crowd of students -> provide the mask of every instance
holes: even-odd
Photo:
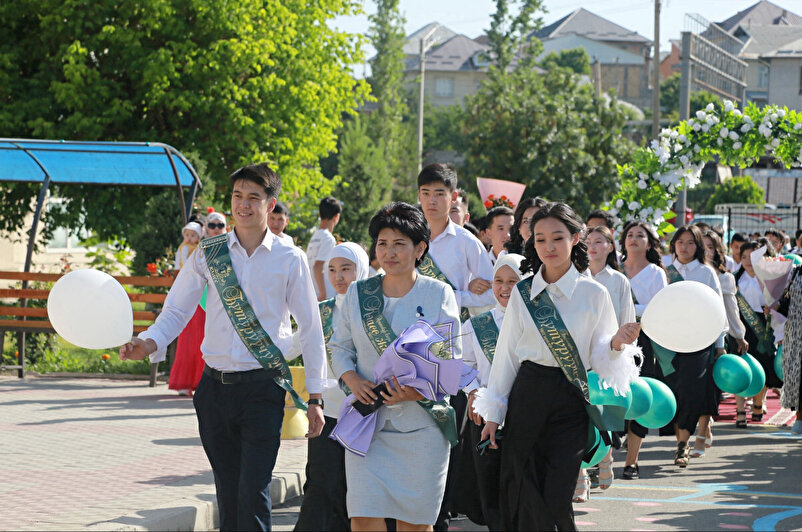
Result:
[[[337,243],[333,232],[343,212],[339,202],[329,197],[320,202],[320,223],[304,254],[284,232],[290,211],[276,207],[281,184],[277,174],[264,164],[242,168],[231,176],[233,231],[194,244],[201,250],[187,255],[156,324],[120,349],[121,358],[162,360],[164,349],[192,318],[207,285],[203,377],[194,396],[202,442],[214,472],[222,530],[270,529],[269,482],[279,443],[286,383],[286,358],[304,357],[309,417],[307,480],[296,530],[447,530],[449,516],[459,512],[492,530],[574,530],[573,504],[587,500],[591,482],[589,472],[581,469],[590,433],[610,434],[613,448],[626,436],[626,458],[621,478],[639,478],[638,454],[648,430],[635,421],[602,419],[589,402],[587,372],[593,370],[605,384],[621,396],[638,375],[655,377],[669,386],[677,399],[677,416],[660,431],[676,436],[677,448],[670,460],[679,468],[701,458],[713,442],[711,416],[716,415],[720,394],[712,380],[712,364],[725,351],[754,354],[769,375],[774,375],[774,351],[783,334],[767,337],[770,311],[787,315],[785,345],[786,382],[767,378],[767,388],[783,386],[783,404],[799,412],[802,277],[792,277],[785,308],[766,308],[748,253],[762,245],[773,255],[772,235],[755,241],[735,234],[730,258],[725,252],[721,235],[709,227],[683,226],[674,233],[665,254],[654,228],[640,220],[626,224],[615,239],[615,221],[606,211],[593,211],[583,221],[567,204],[525,197],[514,208],[493,207],[481,221],[471,217],[452,165],[427,165],[418,176],[418,206],[396,201],[381,208],[370,222],[370,243]],[[715,344],[694,353],[673,353],[651,341],[640,328],[639,319],[651,299],[669,283],[684,279],[706,284],[722,297],[728,321]],[[433,325],[450,324],[450,351],[469,375],[447,402],[433,403],[415,387],[392,378],[376,383],[374,371],[387,347],[407,328],[421,320]],[[354,428],[339,424],[359,403],[374,410],[367,449],[354,449],[341,434]],[[608,488],[614,478],[611,448],[598,467],[598,486]],[[752,400],[752,421],[761,421],[766,388]],[[746,426],[745,402],[739,399],[737,427]],[[290,314],[298,325],[293,333]]]

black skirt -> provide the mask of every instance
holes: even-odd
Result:
[[[759,342],[757,337],[750,327],[746,325],[746,330],[745,339],[749,345],[747,352],[754,356],[764,370],[766,377],[766,386],[769,388],[778,388],[782,387],[783,382],[776,374],[774,367],[774,359],[777,352],[772,348],[770,352],[763,352],[758,349]],[[757,313],[758,318],[766,327],[766,320],[763,313]],[[741,315],[742,321],[746,324],[746,322]]]
[[[712,375],[712,368],[714,357],[714,350],[710,347],[693,353],[678,353],[674,358],[672,364],[675,371],[669,375],[662,377],[662,381],[671,389],[675,396],[677,404],[677,410],[674,418],[671,423],[660,431],[661,435],[673,433],[674,424],[678,428],[694,433],[700,416],[717,414],[718,406],[716,399],[716,390]]]
[[[452,502],[452,511],[464,514],[473,522],[480,525],[487,525],[490,531],[502,530],[499,505],[499,483],[501,451],[488,448],[481,455],[476,446],[481,442],[481,433],[484,425],[478,426],[468,418],[465,423],[458,448],[456,473],[454,481],[455,485]]]

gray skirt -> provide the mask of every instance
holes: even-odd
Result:
[[[347,506],[349,517],[393,518],[413,524],[433,525],[437,518],[444,495],[450,448],[449,444],[438,427],[434,425],[409,432],[399,432],[388,419],[383,428],[376,431],[365,458],[349,452],[344,453],[347,484]]]

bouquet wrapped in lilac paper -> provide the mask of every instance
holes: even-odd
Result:
[[[464,364],[461,359],[453,357],[452,333],[453,323],[432,325],[423,320],[419,320],[402,332],[382,354],[374,368],[374,382],[392,381],[393,375],[401,385],[412,387],[420,393],[426,400],[438,402],[457,392],[475,377],[476,372]],[[363,457],[367,452],[377,425],[377,411],[364,416],[352,405],[358,401],[352,393],[343,401],[337,424],[330,436],[348,450]]]
[[[781,256],[775,257],[765,257],[766,247],[764,246],[753,251],[750,256],[755,274],[762,289],[764,297],[769,307],[779,300],[785,288],[789,281],[794,265],[793,261]]]

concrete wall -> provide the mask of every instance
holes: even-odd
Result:
[[[477,92],[480,82],[486,78],[487,73],[482,71],[425,71],[424,97],[426,102],[438,107],[449,106],[461,103],[465,96]],[[407,71],[405,75],[405,87],[417,97],[419,89],[418,71]],[[438,96],[437,91],[437,79],[451,80],[452,92],[451,96]]]
[[[769,86],[769,103],[787,107],[798,111],[802,111],[802,94],[800,94],[800,77],[802,69],[802,58],[772,58],[770,63]]]
[[[609,65],[601,64],[601,71],[602,91],[605,92],[612,88],[616,91],[618,98],[642,108],[651,108],[651,91],[642,66],[632,65]]]

